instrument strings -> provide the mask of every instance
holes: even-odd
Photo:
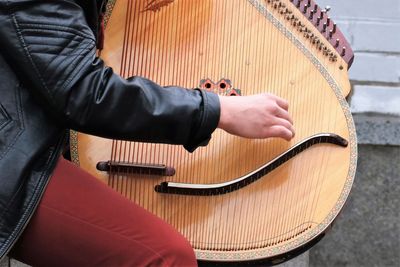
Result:
[[[274,176],[267,175],[251,185],[226,194],[203,196],[165,195],[154,192],[154,185],[164,181],[173,181],[189,183],[214,183],[223,181],[220,177],[233,179],[265,163],[289,148],[284,141],[268,140],[248,140],[233,136],[221,131],[216,131],[208,148],[200,148],[191,155],[177,145],[154,144],[113,140],[111,162],[162,164],[176,168],[176,176],[158,177],[145,171],[132,173],[116,172],[110,173],[109,185],[119,192],[173,225],[198,249],[231,250],[243,250],[276,245],[298,236],[316,225],[317,207],[322,195],[321,189],[328,169],[323,167],[315,171],[314,165],[330,165],[329,150],[323,146],[312,148],[318,155],[319,163],[305,151],[284,164],[290,168],[278,168]],[[220,79],[231,79],[234,87],[240,89],[244,96],[268,91],[288,99],[298,135],[291,145],[323,129],[327,131],[336,127],[335,120],[324,121],[323,112],[333,107],[327,106],[320,100],[326,98],[325,80],[318,77],[309,61],[300,58],[305,56],[273,25],[265,20],[264,24],[254,20],[255,8],[244,1],[236,1],[234,5],[229,1],[216,1],[213,7],[207,5],[195,7],[188,1],[177,1],[157,12],[143,11],[145,1],[126,1],[126,16],[120,73],[122,77],[143,76],[163,85],[177,85],[185,87],[197,87],[201,79],[209,78],[216,82]],[[239,12],[238,18],[220,20],[216,18],[234,13]],[[289,21],[281,20],[286,29],[293,29]],[[303,125],[295,123],[305,118],[310,122]],[[284,63],[292,63],[288,72]],[[234,38],[240,32],[243,38]],[[321,53],[315,48],[314,54]],[[290,172],[291,168],[295,169],[296,173]],[[311,105],[312,100],[319,104]],[[221,91],[215,87],[216,94]],[[297,80],[303,87],[299,87]]]

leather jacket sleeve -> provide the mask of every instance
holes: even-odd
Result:
[[[0,49],[28,88],[33,91],[38,100],[51,114],[66,127],[90,134],[111,138],[149,142],[158,142],[184,145],[189,151],[193,151],[197,146],[206,144],[217,126],[219,120],[220,110],[218,96],[212,93],[196,89],[190,90],[174,86],[162,87],[142,77],[132,77],[124,80],[110,68],[105,66],[102,60],[96,57],[96,41],[93,33],[86,23],[86,19],[81,7],[73,1],[44,1],[24,0],[0,1]]]

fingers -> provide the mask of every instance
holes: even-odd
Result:
[[[274,117],[272,123],[267,131],[266,135],[270,137],[275,137],[282,138],[289,141],[295,136],[295,131],[293,125],[293,121],[288,111],[289,109],[289,105],[288,101],[275,95],[267,94],[267,97],[272,101],[270,108],[271,115],[275,116]]]
[[[218,127],[226,131],[231,134],[247,138],[264,138],[275,137],[282,138],[289,141],[294,137],[295,133],[293,125],[293,121],[288,111],[289,105],[287,101],[281,98],[271,94],[262,94],[237,98],[227,97],[220,97],[221,113]]]
[[[274,114],[276,117],[274,123],[275,125],[271,126],[269,135],[271,135],[271,137],[279,137],[284,139],[288,141],[292,139],[295,135],[295,130],[293,126],[293,121],[288,111],[289,107],[289,105],[288,101],[284,99],[274,95],[272,95],[276,103],[276,105],[274,109]]]
[[[271,107],[272,110],[271,110],[274,114],[276,116],[285,119],[291,123],[292,125],[293,123],[293,121],[291,117],[288,112],[289,108],[289,104],[288,101],[275,95],[271,94],[267,94],[267,97],[277,104],[276,105]]]
[[[269,128],[268,135],[271,137],[277,137],[282,138],[288,141],[289,141],[293,138],[294,134],[292,131],[285,127],[281,125],[275,125]]]
[[[276,101],[279,106],[283,109],[287,111],[288,111],[289,105],[288,101],[277,96],[274,97],[276,97]]]
[[[285,119],[280,118],[276,118],[276,122],[275,123],[278,127],[278,125],[281,126],[285,127],[287,129],[291,132],[291,137],[292,139],[295,135],[295,130],[292,123],[288,121]]]
[[[275,115],[278,117],[288,121],[289,122],[291,123],[289,124],[293,124],[293,121],[290,115],[289,114],[287,109],[284,109],[281,107],[279,105],[275,111]]]

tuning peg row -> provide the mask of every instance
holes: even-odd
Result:
[[[325,9],[321,10],[315,2],[308,0],[290,0],[290,1],[308,20],[314,24],[315,28],[319,30],[328,40],[334,38],[337,31],[337,27],[336,23],[333,23],[331,19],[326,13],[331,9],[328,5]],[[266,0],[266,3],[269,4],[293,26],[299,32],[322,52],[323,55],[328,57],[330,61],[334,62],[337,61],[337,57],[334,52],[321,41],[319,37],[310,30],[306,26],[295,14],[286,3],[281,0]],[[333,45],[337,49],[339,49],[340,43],[338,37]],[[344,47],[338,51],[342,56],[346,54],[346,48]]]

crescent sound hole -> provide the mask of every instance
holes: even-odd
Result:
[[[222,96],[244,96],[268,93],[287,99],[297,135],[289,142],[278,138],[248,139],[234,136],[220,129],[215,130],[207,146],[200,147],[191,153],[179,145],[111,140],[80,133],[72,134],[71,144],[76,153],[71,152],[75,162],[119,193],[170,224],[189,241],[200,261],[233,262],[240,264],[246,261],[283,261],[318,241],[338,215],[348,197],[354,179],[357,156],[357,145],[354,123],[346,99],[351,89],[347,71],[353,59],[352,50],[335,23],[311,0],[307,8],[298,1],[277,0],[271,1],[256,0],[156,1],[152,0],[114,1],[110,0],[108,6],[105,43],[101,55],[105,62],[124,77],[143,76],[163,86],[173,85],[209,91]]]

